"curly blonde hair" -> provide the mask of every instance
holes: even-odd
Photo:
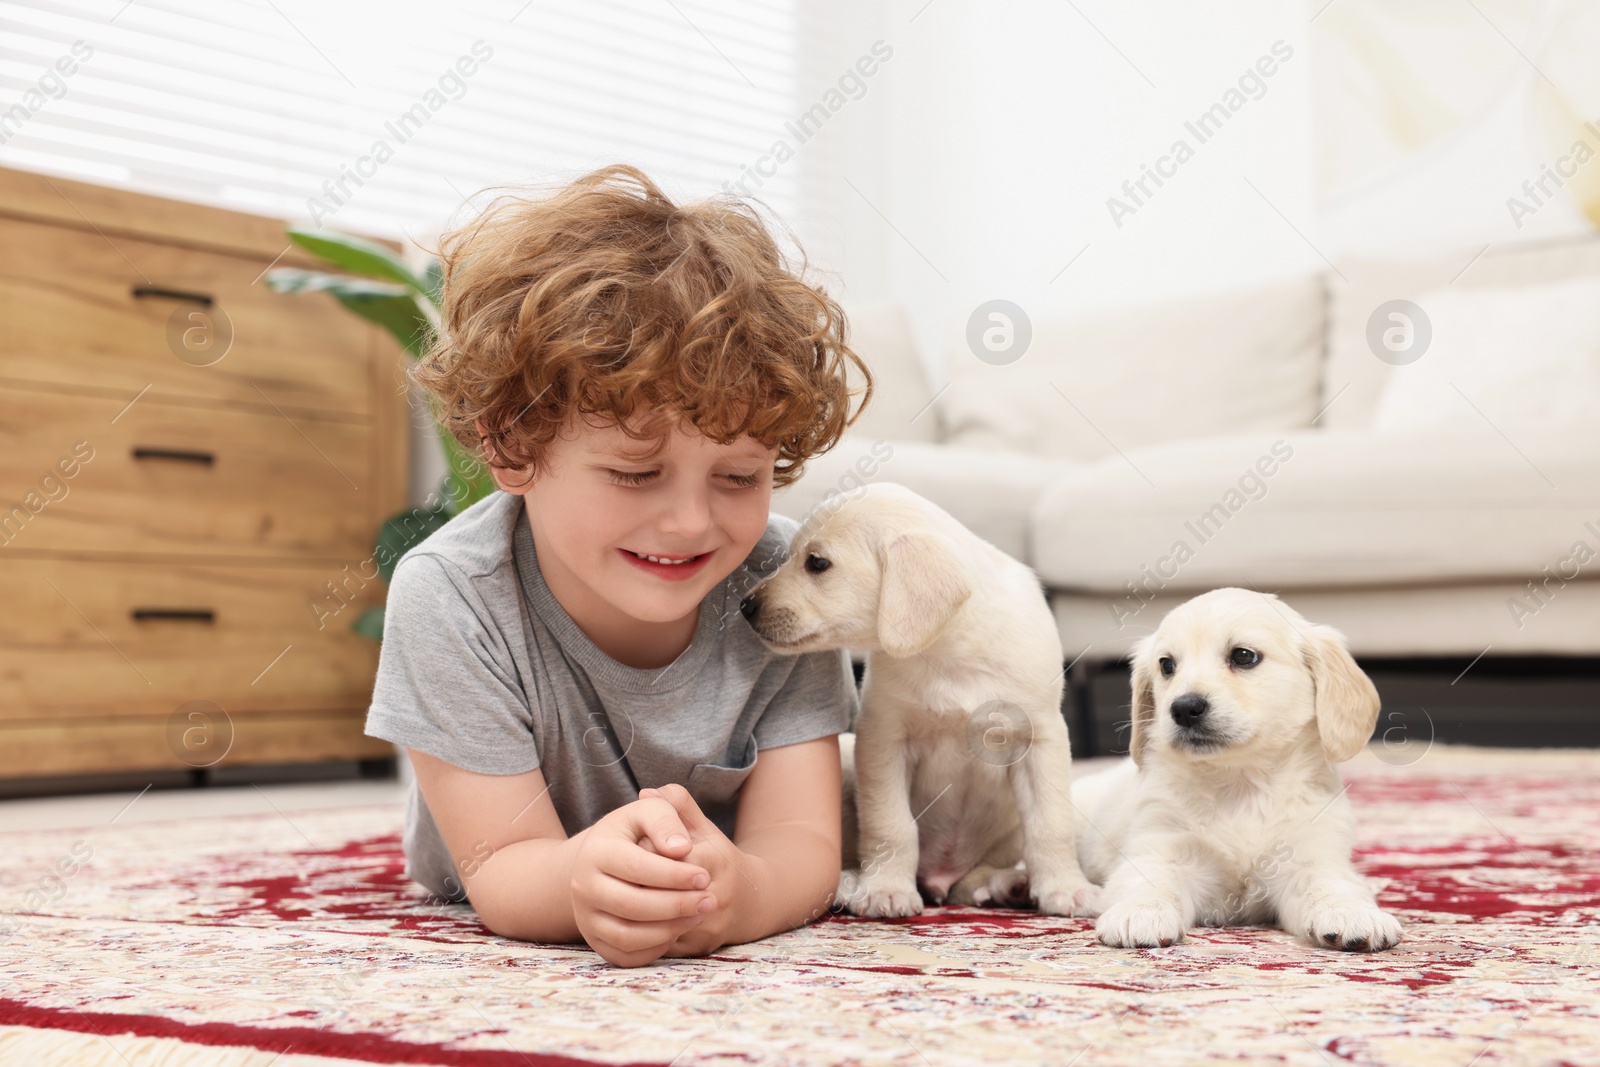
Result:
[[[849,363],[860,372],[863,408],[873,389],[869,371],[847,342],[847,320],[837,301],[793,271],[753,207],[728,196],[676,205],[640,169],[615,164],[593,171],[543,199],[515,194],[499,197],[476,220],[441,237],[443,284],[440,328],[410,374],[431,398],[443,426],[473,455],[500,469],[543,470],[548,445],[575,414],[599,426],[611,422],[658,453],[680,419],[720,445],[748,435],[777,450],[774,485],[794,482],[807,459],[831,449],[860,412],[850,413]]]

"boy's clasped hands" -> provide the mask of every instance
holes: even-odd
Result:
[[[573,863],[571,895],[575,923],[587,943],[605,959],[618,966],[639,966],[659,958],[704,955],[732,941],[735,918],[748,913],[752,883],[748,867],[750,859],[703,812],[684,786],[671,784],[640,790],[638,800],[613,811],[589,828]]]

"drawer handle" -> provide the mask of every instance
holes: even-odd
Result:
[[[133,619],[137,622],[156,620],[173,620],[211,623],[215,622],[215,612],[211,609],[134,608],[131,613]]]
[[[132,451],[133,458],[137,460],[146,459],[166,459],[210,465],[216,461],[214,453],[206,451],[171,449],[135,446]]]
[[[137,285],[132,288],[132,295],[136,298],[154,297],[193,302],[206,306],[211,306],[214,301],[210,294],[164,288],[159,286]]]

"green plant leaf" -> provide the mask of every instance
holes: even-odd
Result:
[[[385,610],[381,605],[365,609],[351,624],[350,629],[359,635],[377,642],[382,641]]]
[[[335,266],[356,273],[397,282],[426,297],[430,291],[428,285],[393,251],[372,241],[335,231],[323,231],[291,226],[286,233],[292,241]]]
[[[278,268],[267,272],[266,281],[274,291],[289,293],[326,292],[354,313],[387,329],[414,359],[427,349],[433,326],[414,293],[405,287],[375,280],[294,268]]]
[[[411,508],[396,514],[386,521],[378,532],[375,547],[375,557],[379,571],[385,582],[390,581],[395,567],[404,553],[424,540],[448,521],[452,514],[443,506],[432,508]]]
[[[426,351],[434,326],[418,305],[415,297],[409,294],[402,296],[373,296],[356,293],[346,293],[335,290],[333,294],[343,305],[358,315],[386,328],[396,339],[412,358],[418,358]]]
[[[427,263],[424,273],[424,279],[428,285],[427,297],[436,306],[440,306],[442,302],[443,275],[441,262],[439,258],[433,256]]]
[[[410,289],[392,283],[328,272],[284,267],[267,271],[266,280],[270,288],[277,292],[294,293],[325,291],[377,296],[409,296]]]

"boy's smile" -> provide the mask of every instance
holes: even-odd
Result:
[[[714,552],[707,552],[689,556],[678,557],[658,556],[627,549],[620,549],[626,559],[643,570],[667,581],[683,581],[693,576],[701,570],[713,556]]]
[[[742,563],[767,529],[776,450],[748,437],[720,446],[684,423],[672,431],[659,453],[647,455],[650,443],[634,440],[615,425],[599,426],[576,419],[548,446],[546,467],[528,482],[511,472],[495,469],[496,481],[504,490],[524,496],[541,572],[552,593],[587,636],[612,658],[630,666],[649,668],[669,664],[692,642],[703,598]]]

